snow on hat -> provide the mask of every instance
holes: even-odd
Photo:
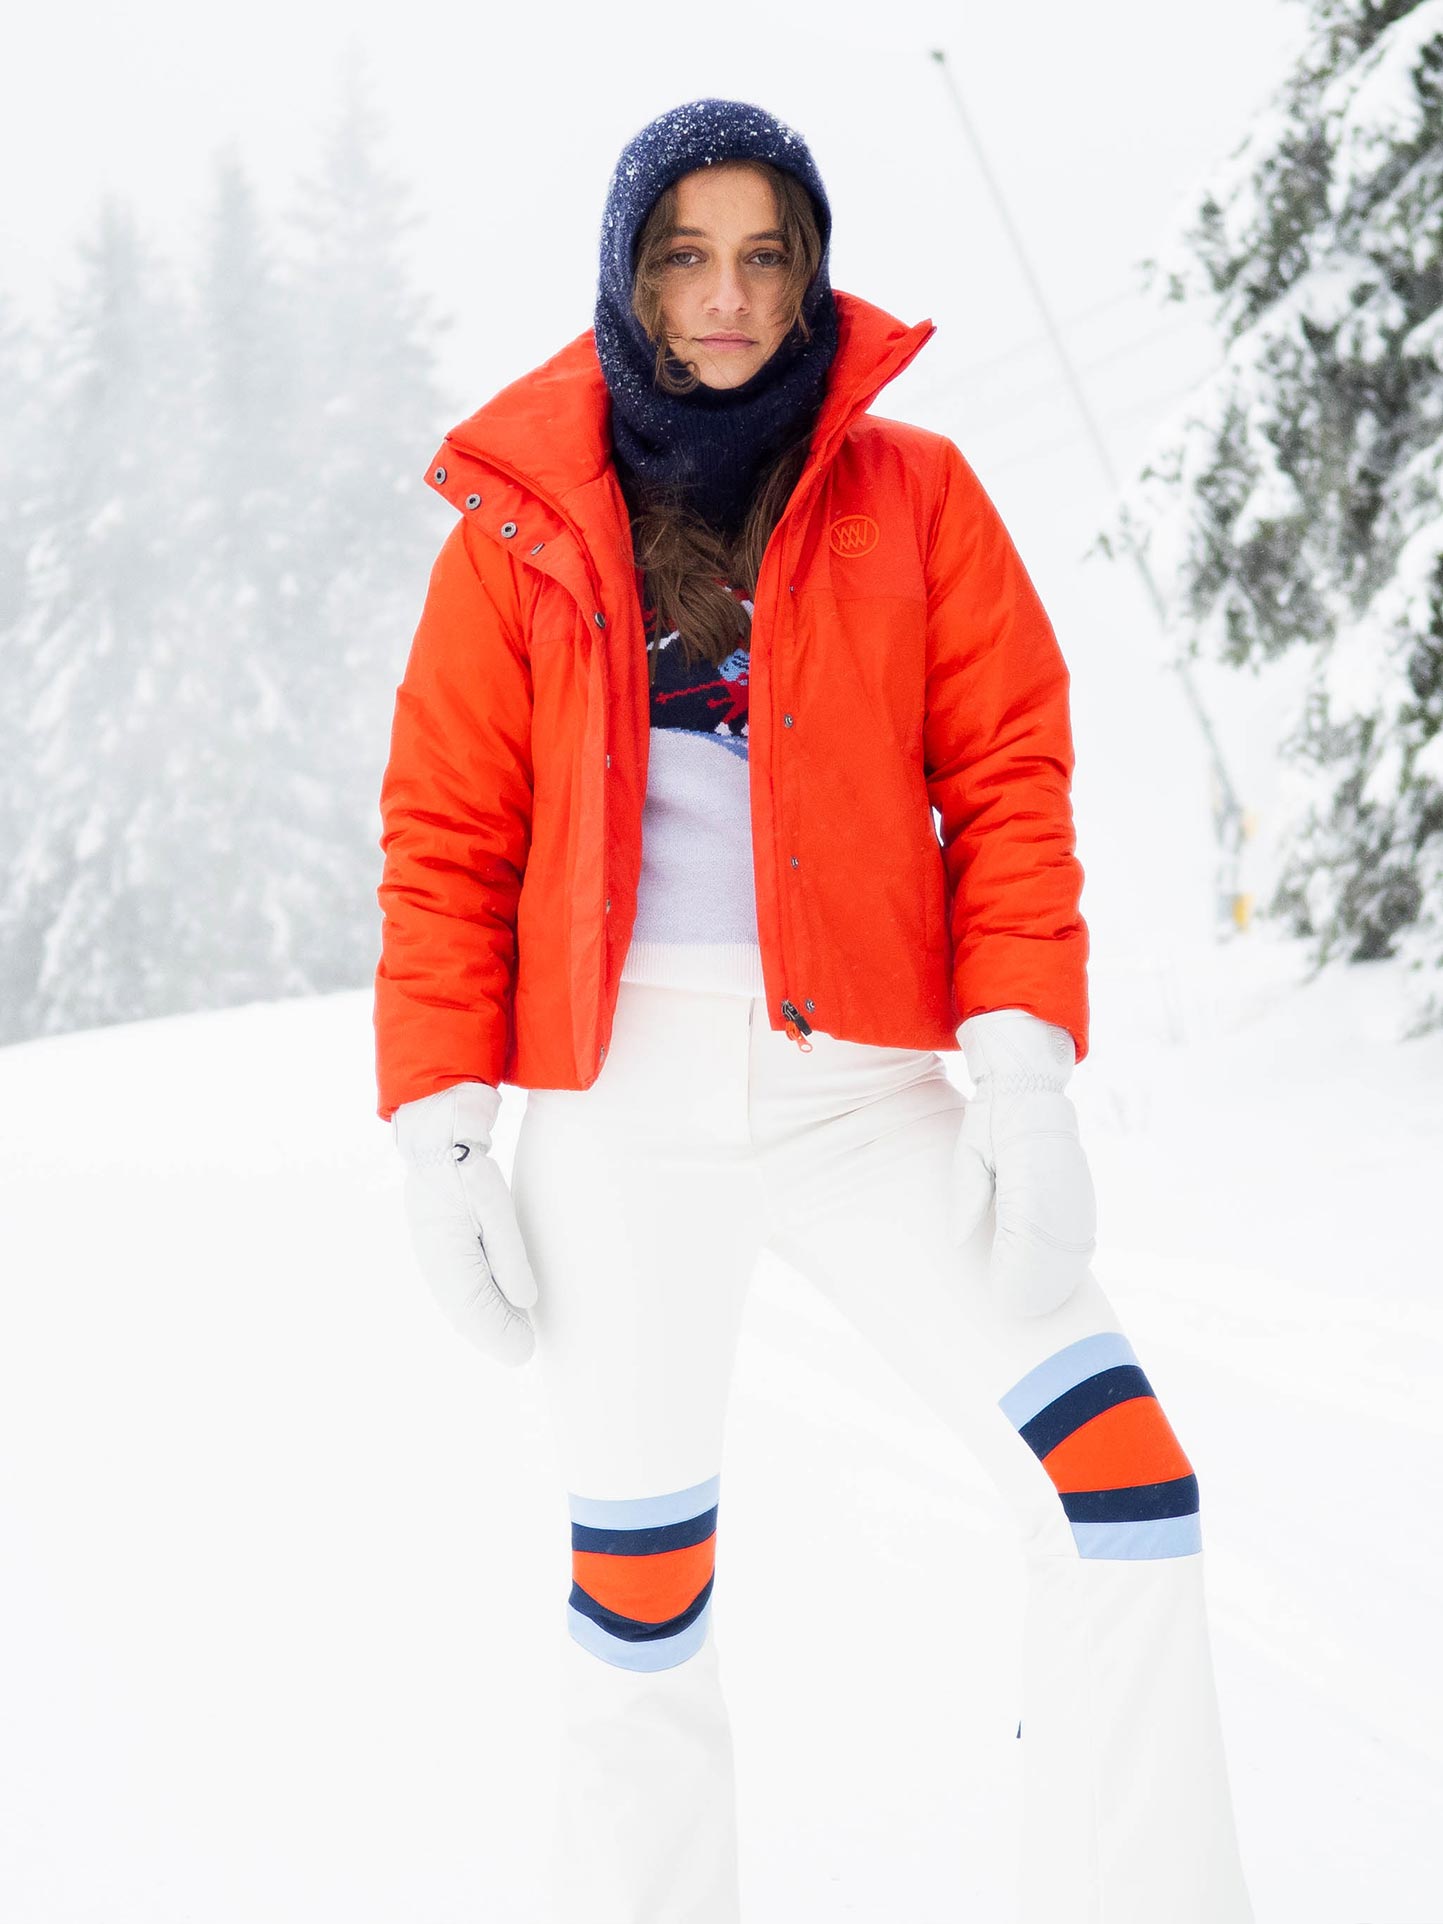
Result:
[[[601,222],[599,282],[595,310],[595,344],[611,394],[613,438],[618,455],[643,478],[690,483],[703,510],[725,518],[738,511],[762,462],[798,417],[820,401],[837,341],[838,317],[828,274],[832,219],[828,197],[810,150],[800,134],[754,103],[704,97],[672,108],[643,127],[624,147],[612,175]],[[764,160],[792,174],[806,186],[814,204],[822,248],[818,267],[803,299],[802,312],[813,338],[803,343],[797,329],[747,381],[727,390],[702,385],[683,395],[669,395],[655,386],[655,347],[631,308],[637,245],[646,217],[663,190],[696,168],[736,160]]]

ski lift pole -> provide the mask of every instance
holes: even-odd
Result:
[[[1106,443],[1047,298],[964,103],[944,49],[933,48],[929,55],[940,69],[974,159],[1011,243],[1091,446],[1115,499],[1121,486]],[[1213,824],[1220,852],[1220,894],[1224,917],[1236,930],[1247,927],[1251,898],[1238,892],[1238,849],[1252,828],[1251,817],[1242,810],[1213,725],[1184,659],[1167,664],[1177,674],[1207,747],[1213,790]],[[1167,607],[1146,558],[1129,530],[1125,532],[1125,547],[1138,570],[1164,636],[1170,628]]]

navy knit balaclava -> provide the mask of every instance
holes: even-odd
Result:
[[[822,398],[838,337],[837,310],[829,280],[830,206],[811,153],[802,137],[757,105],[707,97],[671,109],[640,130],[622,150],[611,181],[602,220],[599,282],[594,321],[596,349],[612,401],[612,440],[617,461],[646,484],[678,486],[684,500],[714,526],[736,533],[761,470]],[[767,161],[793,174],[810,190],[822,242],[821,262],[802,302],[811,340],[795,329],[746,382],[726,390],[701,384],[685,395],[669,395],[654,384],[655,348],[631,309],[636,243],[654,201],[673,181],[703,165],[746,159]]]

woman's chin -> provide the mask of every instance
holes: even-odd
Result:
[[[739,387],[763,365],[767,357],[757,351],[739,352],[733,354],[717,353],[700,353],[695,363],[699,379],[709,386],[717,388]]]

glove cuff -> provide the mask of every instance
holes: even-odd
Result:
[[[393,1130],[398,1149],[407,1160],[418,1166],[456,1160],[454,1149],[461,1143],[481,1152],[489,1151],[501,1100],[500,1089],[481,1081],[464,1081],[398,1106],[393,1117]]]
[[[987,1093],[1062,1092],[1076,1065],[1076,1046],[1069,1031],[1020,1009],[1010,1008],[977,1013],[963,1022],[957,1031],[969,1075],[980,1091],[985,1081]]]

